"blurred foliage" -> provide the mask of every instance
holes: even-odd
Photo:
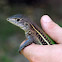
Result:
[[[24,32],[24,31],[17,27],[13,25],[6,21],[6,18],[12,15],[17,14],[23,14],[30,17],[39,25],[40,23],[40,19],[42,15],[47,14],[58,24],[61,26],[62,26],[62,1],[60,0],[0,0],[0,62],[28,62],[28,61],[24,56],[19,54],[18,51],[19,46],[21,42],[25,39]]]
[[[11,59],[6,56],[2,56],[0,60],[2,61],[0,62],[13,62],[12,59]]]

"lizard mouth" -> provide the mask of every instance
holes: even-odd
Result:
[[[14,19],[7,18],[7,21],[19,27],[24,30],[27,28],[25,27],[23,22],[18,22]]]

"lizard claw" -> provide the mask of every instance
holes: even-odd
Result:
[[[20,46],[18,51],[19,51],[20,54],[21,52],[24,48],[21,46]]]

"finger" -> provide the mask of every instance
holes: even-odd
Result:
[[[62,48],[61,47],[62,47],[62,45],[35,45],[35,44],[31,44],[30,46],[26,47],[22,52],[24,56],[31,62],[50,62],[51,61],[51,62],[56,62],[56,61],[54,61],[54,60],[58,60],[58,56],[62,55]],[[53,58],[54,60],[52,60]],[[61,57],[62,58],[62,57]],[[55,58],[55,59],[54,58]],[[48,59],[48,60],[47,59]],[[39,60],[40,60],[40,61]]]
[[[53,22],[49,16],[47,15],[45,15],[41,17],[41,25],[43,29],[52,39],[58,43],[62,43],[62,28],[54,22]]]

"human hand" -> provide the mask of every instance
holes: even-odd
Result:
[[[31,62],[62,62],[62,28],[52,21],[49,16],[45,15],[41,17],[41,24],[44,31],[55,41],[57,41],[55,42],[59,44],[51,45],[40,45],[32,44],[22,50],[22,54]]]

